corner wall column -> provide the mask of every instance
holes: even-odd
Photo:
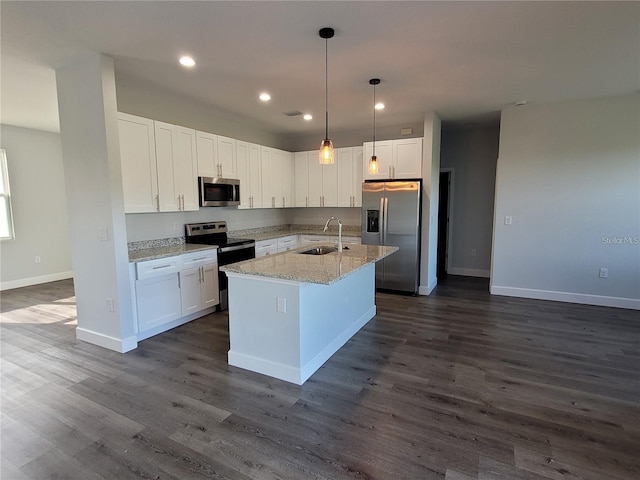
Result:
[[[113,60],[105,55],[93,53],[78,58],[73,62],[56,70],[56,75],[63,159],[74,283],[78,317],[77,338],[122,353],[137,347],[137,342],[133,314],[133,301],[131,292],[119,148],[116,93]]]

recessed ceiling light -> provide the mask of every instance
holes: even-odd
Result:
[[[310,114],[305,114],[303,117],[304,120],[308,121],[312,120],[313,116]]]
[[[264,92],[260,94],[259,97],[260,100],[266,102],[270,100],[271,98],[271,97],[268,93]]]
[[[374,108],[377,110],[381,110],[385,108],[385,104],[380,102],[381,103],[377,103]]]
[[[188,56],[183,56],[179,58],[179,63],[185,67],[192,67],[196,65],[195,61],[192,57]]]

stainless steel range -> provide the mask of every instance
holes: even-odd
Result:
[[[202,223],[185,224],[185,243],[198,244],[214,245],[218,247],[218,265],[221,266],[227,265],[241,261],[255,258],[255,240],[228,237],[226,221],[219,221]],[[228,281],[225,273],[219,270],[220,310],[226,310],[228,307]]]

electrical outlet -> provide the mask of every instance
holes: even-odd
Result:
[[[608,278],[608,268],[600,268],[599,271],[599,278]]]
[[[97,230],[97,237],[99,241],[104,241],[104,242],[108,241],[108,231],[106,227],[98,227]]]
[[[512,225],[512,216],[505,216],[504,219],[504,224],[507,225]]]
[[[114,312],[114,304],[113,299],[109,298],[106,299],[107,310],[110,312]]]
[[[39,256],[35,256],[35,263],[37,264],[41,263],[41,257]]]
[[[173,230],[175,231],[179,231],[180,227],[178,223],[176,222],[174,222],[173,225]]]
[[[471,248],[471,255],[472,257],[476,257],[477,253],[477,251],[474,247],[472,250]]]

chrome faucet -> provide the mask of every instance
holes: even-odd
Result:
[[[342,242],[342,225],[341,220],[337,218],[332,216],[332,217],[328,219],[324,227],[323,232],[326,232],[330,223],[332,220],[336,220],[338,223],[338,253],[342,253],[343,249]]]

